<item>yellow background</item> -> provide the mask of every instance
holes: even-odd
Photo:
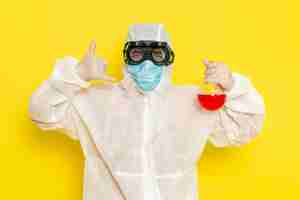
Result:
[[[0,56],[1,60],[0,75],[1,98],[0,177],[0,199],[7,200],[80,200],[82,196],[83,157],[79,144],[56,132],[42,132],[28,118],[28,101],[31,94],[50,74],[56,58],[69,55],[81,58],[90,40],[95,39],[98,45],[97,53],[109,61],[109,73],[121,79],[121,50],[129,24],[141,22],[157,22],[164,23],[171,35],[176,55],[173,79],[175,83],[200,83],[203,69],[201,61],[204,57],[217,60],[221,60],[230,65],[232,70],[247,75],[264,97],[267,109],[266,122],[260,136],[251,143],[240,148],[217,149],[208,145],[199,163],[201,194],[203,200],[299,199],[300,177],[299,86],[300,61],[299,56],[299,10],[300,2],[295,0],[275,1],[268,0],[264,1],[259,0],[245,1],[240,0],[156,1],[118,1],[64,1],[58,0],[38,1],[29,0],[25,1],[2,1],[0,8]]]

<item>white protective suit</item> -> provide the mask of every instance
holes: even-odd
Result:
[[[247,78],[237,73],[233,73],[234,85],[230,91],[226,92],[227,100],[223,108],[214,112],[206,111],[200,108],[197,102],[197,94],[202,93],[197,86],[172,86],[170,79],[172,67],[164,67],[163,78],[155,90],[146,94],[139,92],[133,80],[124,69],[124,79],[117,83],[92,85],[79,77],[75,67],[79,63],[74,57],[66,57],[57,61],[55,65],[53,74],[35,91],[30,100],[30,116],[37,125],[44,130],[61,129],[72,138],[80,141],[85,157],[84,200],[194,200],[198,199],[197,184],[197,169],[196,164],[208,140],[218,147],[235,146],[249,142],[261,130],[264,118],[264,103],[262,98]],[[168,37],[161,25],[137,25],[130,28],[128,40],[144,40],[169,41]]]

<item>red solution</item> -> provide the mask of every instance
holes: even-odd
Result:
[[[198,101],[200,105],[200,106],[207,110],[211,111],[215,111],[221,108],[224,104],[226,100],[226,95],[224,94],[198,94]]]

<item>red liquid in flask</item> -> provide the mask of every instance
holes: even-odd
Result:
[[[198,94],[198,101],[201,106],[202,107],[207,110],[211,111],[215,111],[223,107],[224,104],[226,100],[226,95],[224,94]]]
[[[226,99],[226,95],[224,94],[214,94],[214,92],[211,94],[198,94],[197,97],[199,103],[201,107],[205,109],[206,110],[211,111],[215,111],[223,107],[225,103]]]

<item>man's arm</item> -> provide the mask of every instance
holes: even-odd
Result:
[[[218,111],[214,130],[209,137],[209,139],[216,147],[234,146],[238,146],[249,142],[261,131],[265,116],[265,105],[262,96],[257,91],[249,79],[242,75],[237,73],[231,73],[226,64],[206,61],[204,63],[207,67],[205,75],[207,82],[218,84],[226,95],[226,101],[223,108]]]
[[[29,111],[31,119],[43,130],[49,130],[60,129],[72,138],[77,139],[76,121],[80,121],[79,117],[72,104],[72,99],[83,89],[88,88],[91,84],[87,81],[99,79],[109,81],[113,79],[105,75],[104,71],[106,66],[104,62],[96,57],[95,47],[96,48],[95,42],[93,41],[84,57],[79,63],[77,59],[70,57],[65,57],[61,59],[58,59],[54,66],[53,72],[49,79],[43,82],[43,84],[32,94],[30,101]]]
[[[229,92],[225,92],[227,99],[223,108],[218,112],[217,121],[216,119],[215,129],[212,133],[209,138],[214,145],[218,147],[233,146],[238,146],[250,142],[262,129],[265,116],[265,109],[264,102],[262,97],[256,90],[250,81],[250,80],[239,74],[235,73],[233,74],[234,82],[234,86]]]
[[[89,88],[89,83],[83,80],[77,75],[75,67],[77,66],[78,62],[75,58],[69,57],[65,57],[65,58],[57,60],[52,74],[48,80],[44,81],[40,87],[33,93],[30,99],[29,109],[29,113],[31,118],[41,129],[46,130],[53,130],[57,129],[61,130],[66,134],[72,138],[77,139],[76,127],[74,123],[75,117],[77,117],[76,113],[71,103],[72,99],[83,88]]]

